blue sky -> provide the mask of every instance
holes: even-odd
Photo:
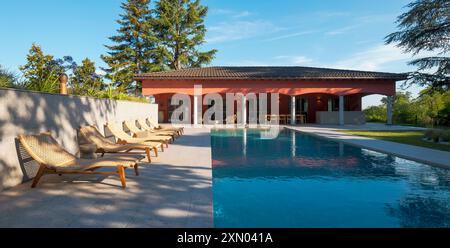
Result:
[[[269,65],[312,66],[393,72],[405,72],[413,69],[406,64],[412,57],[403,53],[397,47],[384,45],[383,38],[388,34],[396,30],[395,20],[398,15],[405,11],[404,7],[410,0],[263,0],[202,0],[210,9],[206,23],[208,30],[206,49],[217,48],[219,52],[213,65],[239,66],[246,65]],[[28,50],[33,42],[40,44],[45,52],[59,57],[70,55],[78,62],[87,57],[93,59],[100,66],[104,65],[99,56],[107,51],[103,45],[109,43],[108,37],[114,34],[117,27],[116,20],[121,11],[120,6],[121,0],[23,0],[21,1],[2,1],[2,14],[0,18],[2,25],[0,44],[0,64],[12,70],[17,70],[18,66],[25,63]],[[364,99],[364,106],[379,104],[380,96],[371,96]],[[419,88],[409,88],[417,94]]]

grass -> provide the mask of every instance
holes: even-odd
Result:
[[[425,141],[423,139],[425,131],[341,131],[342,133],[366,137],[388,141],[417,146],[429,148],[439,150],[450,152],[450,146],[448,145],[441,144]]]

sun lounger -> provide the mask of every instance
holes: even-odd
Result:
[[[109,123],[104,126],[109,129],[112,134],[117,138],[117,143],[120,144],[144,144],[147,142],[159,142],[166,145],[167,148],[171,137],[166,138],[162,136],[154,136],[157,138],[135,138],[131,136],[127,133],[121,128],[120,128],[114,123]]]
[[[124,124],[125,128],[126,128],[132,133],[133,133],[135,138],[146,138],[158,136],[168,136],[172,138],[172,141],[174,141],[176,136],[177,136],[177,133],[172,131],[162,131],[146,130],[142,130],[137,127],[135,122],[131,121],[125,121]]]
[[[101,153],[103,157],[105,153],[128,153],[134,150],[141,150],[145,151],[149,162],[151,162],[151,156],[150,151],[153,150],[158,157],[158,148],[161,148],[162,151],[164,151],[163,143],[159,142],[146,142],[142,144],[138,143],[134,144],[133,143],[121,144],[117,144],[103,136],[98,130],[95,126],[85,126],[80,128],[80,135],[88,142],[97,146],[97,153]]]
[[[61,175],[65,174],[110,175],[118,175],[121,181],[122,187],[125,189],[126,185],[125,168],[134,168],[136,175],[138,175],[138,166],[137,162],[140,160],[140,156],[136,157],[131,155],[125,156],[116,156],[107,158],[93,159],[79,159],[68,152],[58,144],[56,140],[52,137],[50,133],[44,133],[37,135],[19,135],[18,139],[28,153],[34,160],[38,162],[40,166],[32,185],[34,189],[43,175],[48,174],[56,174]],[[105,167],[112,167],[117,169],[117,172],[96,172],[96,170]]]
[[[180,136],[184,133],[184,128],[182,127],[179,128],[175,127],[170,128],[168,127],[163,127],[157,123],[153,122],[150,118],[146,119],[142,119],[138,120],[138,122],[142,129],[148,130],[165,131],[173,131],[177,132]]]

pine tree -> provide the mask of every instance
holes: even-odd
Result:
[[[406,52],[411,52],[416,55],[420,52],[427,51],[436,52],[437,56],[421,58],[408,63],[418,67],[417,71],[410,74],[410,78],[409,82],[418,84],[422,86],[429,86],[432,90],[427,92],[431,93],[435,90],[444,91],[449,90],[450,86],[450,58],[445,56],[450,52],[450,0],[416,0],[408,5],[409,11],[399,16],[397,21],[400,31],[391,34],[386,37],[386,44],[395,43]]]
[[[59,92],[59,77],[61,73],[64,73],[68,70],[72,68],[75,64],[70,56],[66,56],[62,59],[54,59],[54,56],[45,54],[40,46],[36,44],[33,44],[27,56],[27,64],[20,67],[21,72],[22,71],[24,79],[24,87],[29,90],[52,93],[56,93]]]
[[[211,62],[216,54],[217,50],[213,50],[202,52],[198,50],[198,46],[202,45],[205,41],[206,28],[204,24],[204,20],[208,12],[208,8],[201,5],[199,0],[161,0],[156,3],[155,16],[153,23],[157,36],[160,42],[159,61],[169,67],[165,69],[179,70],[185,68],[200,67]]]
[[[121,7],[125,13],[120,15],[121,19],[117,21],[120,27],[117,31],[117,35],[110,37],[110,40],[115,44],[110,46],[106,46],[109,50],[108,54],[101,57],[110,68],[101,68],[107,72],[106,77],[113,81],[115,87],[125,91],[131,91],[139,94],[141,87],[138,83],[133,80],[134,74],[159,70],[158,66],[155,66],[154,59],[156,53],[157,41],[153,33],[150,25],[151,19],[150,0],[127,0]]]
[[[101,90],[105,89],[105,85],[101,76],[96,73],[95,63],[87,58],[82,61],[82,65],[75,67],[73,71],[73,75],[70,79],[70,90],[72,94],[86,96],[97,96]]]

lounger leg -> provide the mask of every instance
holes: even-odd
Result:
[[[153,162],[151,160],[150,148],[146,148],[145,151],[147,155],[149,163]]]
[[[31,187],[34,188],[36,187],[40,179],[45,173],[45,166],[41,165],[34,179]]]
[[[161,151],[164,152],[164,145],[161,145]]]
[[[120,165],[119,167],[118,165],[118,172],[121,182],[123,188],[126,188],[126,183],[125,170],[124,166]]]
[[[139,176],[138,164],[136,164],[135,166],[134,164],[135,175],[138,176]]]
[[[157,147],[154,147],[155,156],[158,157],[158,151]]]
[[[169,146],[169,142],[167,141],[164,143],[166,144],[166,148],[170,147]]]

